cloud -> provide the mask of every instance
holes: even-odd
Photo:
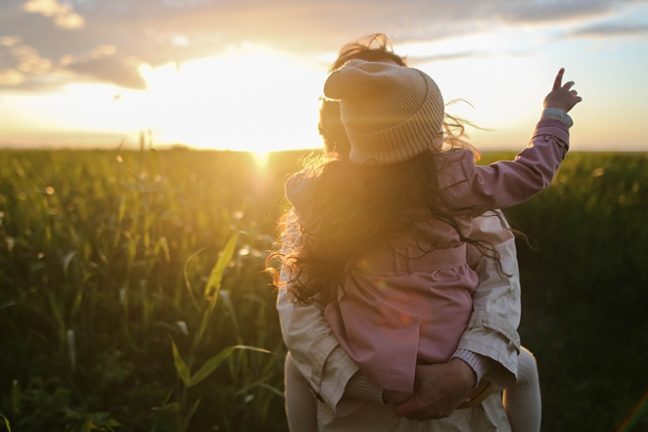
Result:
[[[59,65],[66,67],[70,65],[75,63],[104,58],[113,56],[117,54],[117,48],[113,45],[106,44],[104,45],[100,45],[95,47],[88,52],[81,55],[66,55],[62,57],[59,61]]]
[[[36,49],[23,43],[20,37],[15,35],[0,37],[0,87],[15,87],[22,86],[32,79],[38,79],[52,71],[53,65],[49,59],[42,57]]]
[[[595,33],[641,34],[641,28],[621,29],[588,27],[595,20],[615,18],[620,10],[626,11],[646,4],[646,0],[574,0],[569,2],[553,0],[459,0],[454,2],[357,0],[350,2],[346,0],[276,0],[271,2],[259,0],[218,1],[210,0],[0,0],[0,71],[4,71],[5,83],[17,81],[15,70],[23,76],[22,84],[45,79],[48,74],[59,74],[55,81],[70,79],[96,80],[141,89],[143,85],[137,66],[144,63],[154,66],[170,62],[182,62],[196,58],[217,55],[229,46],[250,42],[273,47],[314,58],[336,51],[343,44],[360,36],[375,32],[384,32],[392,36],[397,44],[446,40],[460,36],[485,34],[504,29],[523,28],[538,32],[567,23],[569,28],[580,28],[573,37],[591,36]],[[456,56],[479,55],[462,49]],[[448,58],[446,54],[433,53],[436,59]],[[100,46],[105,52],[92,54]]]
[[[39,14],[52,19],[57,26],[67,29],[76,29],[84,27],[85,23],[85,19],[82,16],[75,12],[71,6],[67,4],[62,4],[57,0],[29,0],[22,6],[25,12]]]
[[[17,45],[10,48],[11,52],[15,58],[17,63],[17,69],[24,74],[31,74],[40,75],[49,72],[52,68],[52,62],[48,59],[41,57],[36,49],[32,47],[24,45]]]
[[[430,63],[443,61],[458,60],[469,58],[482,57],[490,55],[486,52],[478,51],[461,51],[459,52],[455,52],[434,54],[423,56],[407,56],[408,64],[414,66],[420,64]]]
[[[127,88],[144,89],[146,85],[138,71],[141,60],[120,55],[115,46],[107,44],[99,45],[80,55],[65,55],[57,60],[51,60],[40,55],[39,51],[32,47],[23,43],[19,37],[11,36],[0,37],[0,88],[11,88],[17,90],[40,90],[72,81],[89,81],[110,83]]]
[[[0,70],[0,87],[7,86],[12,86],[10,87],[16,86],[24,82],[25,79],[23,74],[18,71],[14,69],[6,69],[4,70]]]
[[[139,63],[136,59],[131,59],[118,56],[110,56],[108,57],[91,58],[70,63],[65,66],[67,69],[94,81],[104,82],[114,84],[122,87],[142,90],[146,88],[146,85],[138,70]]]
[[[648,23],[629,23],[605,22],[578,28],[569,34],[573,36],[599,38],[633,36],[648,36]]]
[[[67,55],[61,58],[58,66],[82,76],[86,79],[90,79],[96,81],[109,83],[128,88],[141,89],[145,89],[146,85],[138,70],[141,61],[135,58],[130,58],[120,55],[114,45],[106,44],[96,46],[86,54],[78,56]]]
[[[9,36],[1,36],[0,39],[0,46],[9,47],[15,46],[21,42],[21,38],[17,36],[13,35]]]
[[[611,10],[615,4],[622,2],[618,1],[589,0],[556,1],[552,1],[510,2],[502,8],[499,14],[504,20],[511,22],[522,22],[545,23],[580,20],[597,16],[602,15]]]

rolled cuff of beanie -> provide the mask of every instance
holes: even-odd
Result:
[[[401,162],[413,158],[428,149],[434,149],[438,144],[438,138],[442,136],[442,131],[433,129],[429,122],[423,116],[433,116],[433,108],[430,103],[425,103],[417,113],[404,122],[391,128],[368,134],[360,134],[349,131],[349,137],[352,143],[352,148],[350,154],[350,162],[359,165],[386,165]]]

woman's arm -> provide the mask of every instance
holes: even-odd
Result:
[[[324,316],[321,306],[315,303],[304,305],[296,303],[287,289],[281,288],[278,293],[277,306],[284,341],[291,353],[295,364],[320,400],[335,410],[345,391],[346,386],[351,378],[359,369],[342,348],[330,328]]]
[[[285,343],[292,355],[295,366],[309,383],[317,397],[335,410],[344,393],[350,379],[358,372],[359,368],[350,358],[339,344],[324,316],[323,307],[315,301],[307,305],[298,303],[287,287],[282,287],[278,291],[276,308],[278,312],[282,335]],[[295,214],[291,221],[287,223],[286,229],[282,237],[282,247],[284,251],[291,249],[293,243],[299,241],[298,236],[297,218]],[[291,278],[288,267],[282,266],[280,274],[280,281],[286,284]],[[287,187],[287,195],[292,198],[288,192],[292,193],[295,189]]]
[[[520,340],[517,330],[520,321],[521,309],[519,273],[514,236],[501,210],[481,216],[473,221],[471,234],[472,238],[490,242],[500,255],[501,270],[495,260],[485,257],[474,248],[469,248],[469,262],[478,274],[480,282],[473,295],[473,311],[466,330],[459,343],[458,350],[466,350],[491,360],[486,376],[492,382],[501,387],[505,387],[515,383],[517,371],[517,358],[520,347]]]

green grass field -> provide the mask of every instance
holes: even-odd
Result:
[[[25,431],[201,431],[286,430],[282,395],[282,364],[285,353],[274,308],[275,294],[263,269],[266,251],[272,247],[275,222],[285,207],[281,186],[287,174],[299,166],[299,154],[273,154],[266,169],[260,169],[248,154],[173,150],[144,152],[84,151],[0,151],[0,430]],[[619,427],[648,388],[648,154],[574,154],[569,155],[552,187],[528,203],[506,211],[515,227],[528,234],[532,248],[519,241],[519,255],[523,286],[522,340],[538,357],[543,395],[544,431],[609,431]],[[648,415],[640,412],[627,422],[627,430],[648,430]],[[487,161],[510,154],[486,154]]]

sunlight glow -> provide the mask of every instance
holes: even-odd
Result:
[[[266,167],[268,165],[270,153],[261,151],[257,151],[252,153],[254,158],[254,160],[258,168],[262,169]]]
[[[263,154],[272,151],[322,147],[317,127],[319,100],[326,73],[317,62],[256,45],[245,44],[227,49],[220,55],[188,61],[182,64],[171,63],[155,67],[143,64],[139,70],[148,87],[144,91],[121,88],[113,85],[81,83],[67,85],[61,89],[36,95],[18,94],[0,97],[0,107],[7,106],[11,115],[0,119],[0,128],[7,130],[21,129],[31,134],[39,130],[65,130],[85,132],[111,132],[128,137],[131,145],[136,146],[138,131],[151,130],[154,144],[158,146],[180,144],[195,148],[222,149],[256,152],[258,162],[267,159]]]
[[[236,150],[256,153],[257,163],[262,166],[267,152],[323,147],[317,131],[319,101],[328,66],[335,56],[335,51],[302,55],[254,44],[244,43],[231,46],[209,57],[156,66],[140,65],[139,72],[147,86],[147,90],[136,90],[99,82],[73,81],[62,87],[51,86],[37,92],[4,89],[0,94],[0,144],[8,146],[91,147],[119,147],[123,141],[127,147],[138,148],[138,132],[150,130],[154,147],[179,144],[194,148]],[[447,111],[465,118],[491,131],[469,129],[471,142],[481,150],[500,149],[519,149],[525,145],[541,112],[543,100],[559,67],[565,66],[569,78],[587,99],[573,111],[575,119],[573,149],[645,150],[645,131],[640,127],[648,98],[647,87],[638,84],[644,79],[646,44],[639,41],[613,40],[603,46],[592,40],[570,40],[558,42],[556,30],[541,32],[528,27],[485,32],[432,41],[404,42],[397,45],[397,52],[407,54],[411,65],[427,72],[439,85],[446,101],[459,98],[472,103],[449,106]],[[65,81],[65,70],[56,70],[52,79]],[[605,110],[591,101],[605,101]]]
[[[325,75],[318,67],[296,57],[254,45],[245,45],[241,47],[228,49],[223,55],[190,61],[178,66],[170,64],[154,68],[142,65],[140,72],[148,86],[144,121],[152,130],[156,141],[184,143],[193,147],[208,148],[225,148],[263,153],[270,151],[314,147],[320,146],[317,130],[318,100]]]

